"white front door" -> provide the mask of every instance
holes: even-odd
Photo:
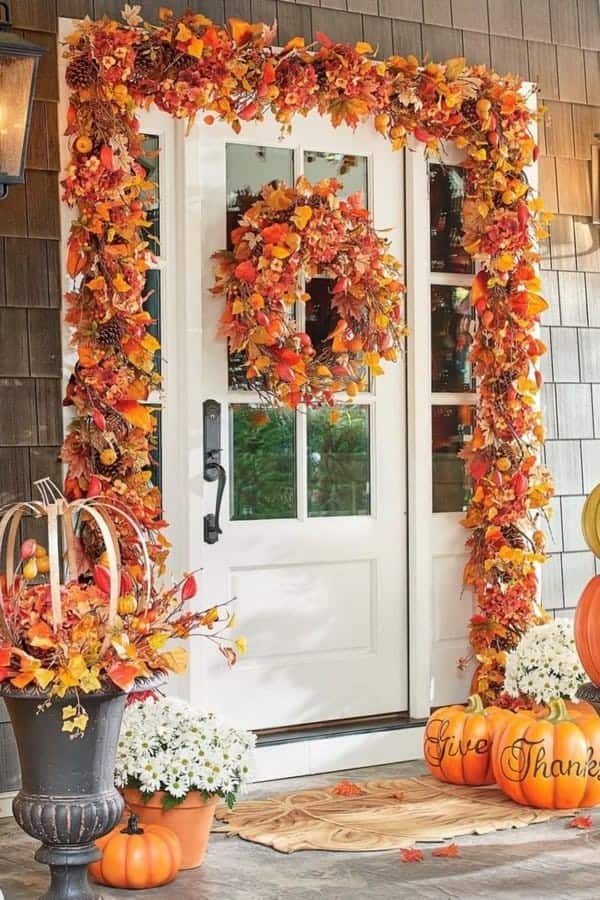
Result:
[[[312,181],[334,176],[343,182],[345,195],[362,189],[378,228],[387,229],[394,254],[403,257],[403,158],[369,127],[334,129],[317,115],[294,123],[292,134],[283,138],[275,122],[247,123],[238,137],[226,125],[196,125],[185,143],[185,259],[187,290],[185,401],[190,442],[189,559],[202,566],[202,602],[219,602],[235,596],[239,631],[248,638],[248,654],[230,672],[218,655],[195,643],[191,661],[190,693],[193,703],[208,704],[250,728],[266,729],[393,713],[407,710],[406,485],[406,444],[404,364],[392,365],[354,405],[340,405],[341,417],[332,424],[328,409],[292,412],[261,407],[258,395],[246,389],[224,341],[216,336],[222,301],[208,292],[214,281],[213,253],[227,246],[227,233],[263,184],[279,179],[291,184],[302,173]],[[215,511],[216,485],[203,481],[202,404],[210,398],[221,408],[221,460],[228,478],[220,515],[222,533],[217,544],[203,542],[203,515]],[[315,343],[331,330],[326,280],[316,279],[306,288],[313,299],[297,312],[298,327],[308,330]]]

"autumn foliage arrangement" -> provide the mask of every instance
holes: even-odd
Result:
[[[84,734],[88,721],[84,697],[92,693],[129,691],[152,677],[183,673],[187,667],[187,649],[175,642],[199,633],[217,646],[231,665],[245,648],[244,638],[230,638],[233,616],[228,604],[197,610],[189,608],[197,593],[196,575],[188,574],[176,584],[161,589],[149,562],[140,528],[123,510],[108,509],[97,500],[77,501],[70,505],[60,497],[47,504],[35,502],[10,507],[0,522],[0,690],[23,691],[40,699],[40,708],[47,707],[57,698],[69,700],[62,708],[62,730],[75,738]],[[97,563],[90,570],[77,532],[85,518],[93,519],[108,537],[107,564]],[[48,521],[49,550],[30,537],[22,543],[15,568],[11,543],[24,510]],[[129,568],[121,567],[114,523],[123,517],[139,538],[139,574],[134,579]],[[68,559],[62,574],[57,548],[57,521],[62,520]],[[2,536],[9,534],[7,555],[2,556]]]
[[[68,297],[68,318],[79,358],[66,396],[77,415],[64,447],[68,497],[97,494],[124,501],[156,536],[151,549],[156,558],[164,556],[160,494],[149,482],[147,469],[155,425],[145,403],[158,380],[153,364],[156,343],[147,331],[151,320],[145,308],[145,275],[153,251],[143,239],[145,172],[138,161],[142,151],[137,108],[152,105],[192,124],[199,113],[207,124],[221,118],[239,132],[244,121],[259,120],[269,112],[287,129],[295,116],[317,111],[339,126],[369,121],[398,150],[411,142],[433,156],[446,140],[464,151],[467,180],[464,246],[481,267],[472,290],[478,325],[471,356],[479,391],[474,437],[465,459],[475,490],[464,524],[471,532],[465,584],[473,589],[478,610],[471,623],[471,641],[478,666],[473,688],[489,702],[501,695],[506,654],[538,619],[536,563],[544,560],[544,538],[538,522],[552,494],[550,479],[537,461],[544,432],[535,399],[542,382],[535,365],[545,349],[535,331],[546,302],[540,297],[535,241],[545,237],[548,214],[528,183],[526,170],[539,154],[531,129],[534,118],[520,80],[455,58],[442,63],[420,63],[413,55],[374,62],[369,44],[344,45],[321,34],[310,48],[298,37],[279,50],[273,47],[274,30],[234,19],[222,27],[191,11],[180,18],[162,8],[157,26],[143,22],[138,7],[126,6],[123,22],[84,20],[68,38],[66,79],[71,92],[67,130],[71,140],[71,159],[63,180],[64,199],[77,210],[69,241],[68,268],[74,286]],[[287,203],[278,222],[267,216],[268,199],[252,227],[285,225],[257,274],[255,255],[244,232],[236,237],[238,283],[228,280],[224,329],[248,358],[251,376],[266,374],[270,392],[283,403],[327,402],[338,382],[354,391],[356,354],[387,354],[394,349],[374,334],[390,332],[371,321],[371,307],[365,306],[364,321],[357,314],[350,279],[339,281],[336,303],[353,317],[349,328],[331,337],[331,359],[315,360],[305,339],[283,327],[274,300],[282,261],[273,248],[282,247],[291,273],[300,257],[303,231],[316,226],[315,197]],[[343,350],[348,374],[332,370]],[[391,297],[399,291],[392,277]]]

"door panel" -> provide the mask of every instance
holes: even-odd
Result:
[[[199,650],[192,654],[191,691],[194,702],[207,702],[252,728],[269,728],[406,710],[407,698],[405,414],[403,364],[392,365],[352,407],[342,401],[339,420],[333,424],[324,410],[290,412],[265,408],[236,360],[229,361],[225,342],[215,337],[222,302],[208,292],[215,279],[211,254],[227,245],[227,233],[263,183],[292,175],[341,178],[346,194],[363,188],[378,228],[388,228],[394,254],[403,257],[403,159],[368,128],[335,130],[316,115],[296,124],[291,135],[282,138],[277,123],[248,123],[239,137],[225,126],[196,126],[186,143],[186,197],[188,226],[197,234],[197,252],[188,233],[186,265],[192,269],[189,284],[202,290],[202,325],[196,336],[198,357],[188,367],[189,402],[197,423],[196,405],[209,397],[222,404],[223,460],[230,477],[222,508],[222,536],[213,547],[202,543],[201,515],[214,509],[214,487],[194,478],[190,534],[192,557],[203,562],[203,601],[237,597],[238,629],[248,637],[249,653],[229,672],[215,655]],[[311,303],[295,311],[298,326],[326,338],[332,328],[326,283],[314,278]]]

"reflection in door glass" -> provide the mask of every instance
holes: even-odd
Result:
[[[259,197],[261,188],[266,185],[282,181],[289,185],[294,184],[294,156],[292,150],[251,145],[228,143],[226,147],[226,166],[227,244],[228,249],[232,250],[231,231],[238,226],[239,219]],[[249,383],[247,378],[242,353],[228,353],[228,375],[229,387],[233,390],[244,390],[261,389],[261,378]]]
[[[231,404],[230,409],[231,458],[230,506],[232,520],[246,520],[296,518],[296,488],[295,415],[290,411],[243,404]]]
[[[474,388],[468,357],[472,340],[472,328],[474,321],[469,289],[464,287],[432,285],[431,292],[432,392],[471,392]]]
[[[455,166],[433,164],[429,166],[431,257],[431,270],[435,272],[458,273],[470,273],[474,271],[473,260],[462,247],[463,215],[463,205],[466,195],[466,177],[463,169]]]
[[[368,406],[349,406],[333,409],[320,409],[308,410],[308,440],[307,444],[308,490],[308,514],[313,517],[370,515],[370,411]]]
[[[152,317],[152,321],[148,326],[148,332],[161,343],[161,283],[160,279],[161,275],[160,270],[156,269],[147,269],[145,276],[145,281],[144,294],[145,298],[144,309]],[[162,362],[161,349],[158,349],[154,355],[154,367],[160,375],[162,368]]]
[[[146,180],[154,185],[142,194],[141,199],[146,205],[146,217],[150,224],[142,230],[145,239],[149,242],[151,251],[160,256],[160,196],[159,137],[155,135],[145,135],[142,144],[143,154],[138,160],[146,172]]]
[[[468,504],[471,492],[469,479],[466,473],[464,464],[457,454],[471,440],[473,421],[473,407],[468,405],[433,405],[432,410],[432,448],[433,470],[433,512],[451,512],[464,510]]]
[[[362,194],[363,204],[368,207],[369,202],[368,191],[368,168],[367,157],[354,155],[327,152],[308,151],[304,152],[304,174],[309,181],[314,183],[326,178],[336,178],[343,186],[338,196],[345,198],[357,192]]]

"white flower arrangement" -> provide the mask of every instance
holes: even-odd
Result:
[[[138,789],[146,801],[157,791],[165,791],[163,806],[167,809],[178,805],[190,791],[199,791],[206,797],[219,796],[232,808],[238,795],[246,788],[249,779],[255,739],[253,734],[230,726],[214,714],[201,711],[183,701],[170,698],[133,703],[125,712],[118,747],[115,780],[118,787]]]
[[[512,696],[526,695],[537,703],[547,703],[558,698],[575,700],[578,687],[587,679],[579,659],[575,646],[572,623],[568,620],[559,618],[549,622],[532,628],[524,634],[516,648],[508,655],[505,674],[505,691]]]

